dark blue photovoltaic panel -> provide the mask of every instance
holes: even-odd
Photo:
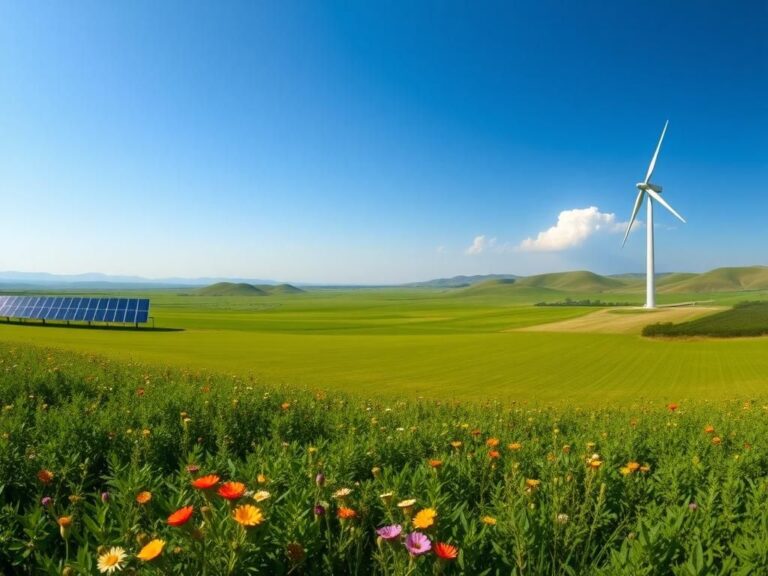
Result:
[[[48,296],[0,296],[0,317],[25,319],[78,321],[91,322],[144,323],[148,321],[149,307],[149,299],[121,298],[99,298]]]

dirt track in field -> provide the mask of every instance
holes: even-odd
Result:
[[[604,309],[580,317],[562,321],[513,329],[508,331],[543,332],[576,332],[618,334],[641,334],[642,328],[647,325],[659,322],[684,322],[727,309],[726,307],[710,306],[691,306],[689,307],[661,308],[651,311],[639,309],[620,308]]]

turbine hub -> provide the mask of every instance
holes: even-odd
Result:
[[[650,189],[659,194],[662,192],[662,186],[650,183],[640,182],[636,184],[638,190],[646,191]]]

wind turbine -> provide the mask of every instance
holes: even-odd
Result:
[[[687,223],[661,196],[662,187],[650,182],[668,125],[668,119],[665,124],[651,161],[644,181],[636,184],[638,191],[631,217],[622,243],[623,248],[641,205],[646,194],[648,195],[647,204],[647,244],[646,301],[645,308],[655,308],[655,287],[654,252],[653,200],[655,200],[669,211],[682,222]]]

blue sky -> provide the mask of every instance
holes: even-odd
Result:
[[[707,2],[383,2],[96,2],[4,3],[0,5],[0,270],[134,274],[149,276],[239,276],[294,281],[369,283],[410,281],[457,274],[532,273],[587,268],[603,274],[644,270],[644,232],[634,232],[622,251],[620,224],[629,218],[637,181],[642,179],[665,118],[670,124],[654,180],[663,185],[665,198],[689,221],[685,226],[657,208],[657,270],[700,271],[723,265],[767,264],[768,96],[768,4]]]

